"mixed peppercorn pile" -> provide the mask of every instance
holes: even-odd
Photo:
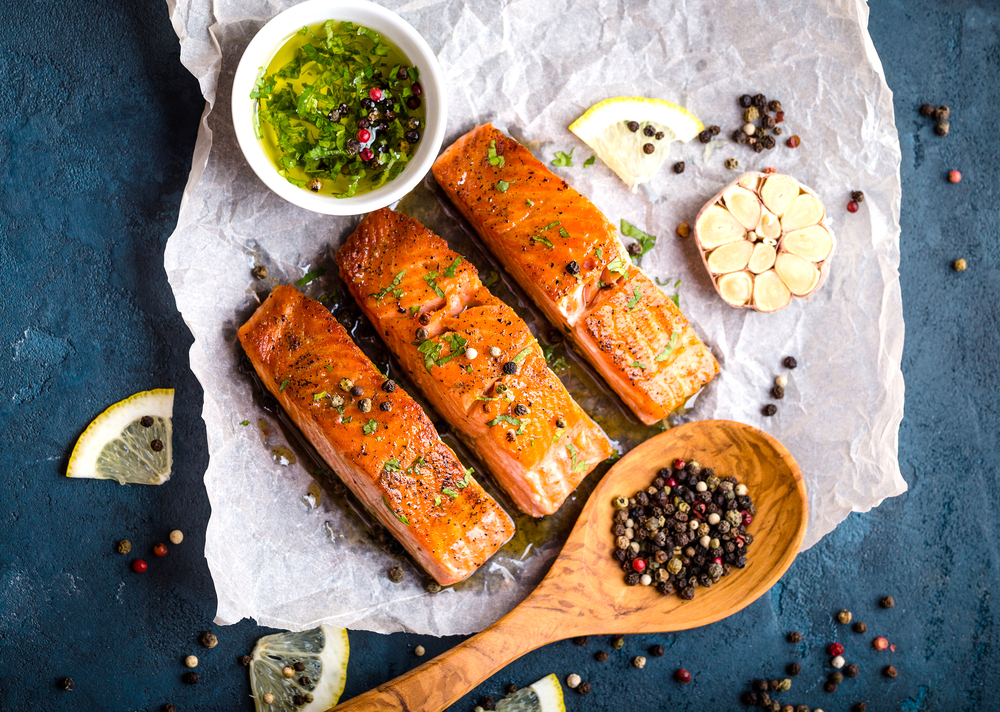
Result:
[[[754,537],[746,531],[757,511],[746,486],[739,483],[735,477],[719,477],[712,468],[704,468],[696,461],[678,460],[670,467],[661,468],[650,487],[639,491],[630,499],[619,495],[613,499],[614,513],[612,531],[615,537],[614,557],[626,572],[625,581],[628,585],[654,585],[663,594],[676,593],[685,600],[693,599],[697,586],[709,587],[735,568],[745,567],[747,549]]]

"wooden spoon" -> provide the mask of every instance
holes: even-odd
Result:
[[[636,447],[611,468],[590,497],[561,552],[543,581],[525,600],[501,620],[447,652],[401,676],[336,707],[337,712],[357,710],[435,712],[445,709],[481,682],[522,655],[548,643],[581,635],[651,633],[690,629],[718,621],[744,608],[771,588],[791,564],[799,550],[807,522],[808,505],[801,470],[784,446],[763,431],[735,421],[697,421],[666,431]],[[676,595],[663,595],[651,586],[627,587],[621,567],[613,558],[613,496],[630,496],[650,485],[658,470],[678,459],[697,459],[705,467],[713,467],[720,477],[733,475],[748,487],[758,512],[747,531],[754,535],[745,569],[737,569],[709,589],[697,587],[695,599],[686,602]]]

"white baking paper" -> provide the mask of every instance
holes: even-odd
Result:
[[[524,142],[547,164],[558,150],[574,150],[574,167],[552,169],[593,200],[614,222],[623,218],[660,238],[641,264],[651,275],[679,285],[680,306],[718,357],[723,371],[698,399],[686,419],[726,418],[753,424],[777,436],[798,460],[807,481],[811,511],[805,546],[813,545],[853,511],[863,512],[906,489],[896,458],[904,389],[900,365],[904,331],[899,280],[900,155],[890,93],[866,28],[869,8],[859,0],[763,0],[736,3],[676,2],[387,0],[385,4],[421,31],[439,58],[448,82],[450,110],[446,144],[479,123],[493,121]],[[386,632],[403,630],[441,635],[478,631],[515,606],[539,580],[558,549],[597,473],[565,507],[554,526],[521,524],[522,535],[457,590],[427,594],[413,566],[402,584],[392,584],[385,572],[400,559],[378,549],[342,503],[325,495],[315,508],[303,499],[313,478],[300,464],[281,465],[269,451],[284,440],[276,428],[265,442],[256,419],[275,420],[255,407],[248,378],[240,373],[236,329],[252,311],[262,287],[249,273],[255,263],[270,267],[269,285],[293,280],[329,259],[357,219],[315,215],[286,203],[269,192],[248,168],[236,143],[231,123],[230,88],[237,61],[258,27],[292,3],[288,0],[167,0],[185,66],[198,78],[207,103],[176,228],[166,247],[165,265],[178,307],[195,336],[190,365],[202,384],[210,460],[205,482],[212,508],[205,551],[219,597],[217,623],[232,623],[246,617],[277,628],[302,629],[321,623]],[[674,229],[735,175],[723,166],[727,157],[738,158],[741,170],[773,168],[793,175],[823,197],[838,241],[829,279],[816,295],[771,315],[729,308],[715,294],[692,241],[677,238]],[[708,157],[698,141],[671,147],[676,157],[635,196],[604,165],[581,166],[591,152],[566,129],[591,104],[613,96],[654,96],[682,104],[727,136],[741,124],[735,98],[746,91],[782,100],[787,117],[779,148],[758,155],[727,140]],[[624,422],[621,407],[581,361],[573,356],[563,381],[625,451],[655,431]],[[399,205],[442,235],[487,273],[495,267],[429,178]],[[541,337],[548,327],[502,280],[496,294],[513,301]],[[775,417],[761,416],[773,378],[790,376]],[[854,188],[867,195],[858,214],[844,210]],[[791,373],[780,366],[785,355],[795,355],[800,365]],[[802,137],[797,151],[782,145],[791,133]],[[668,166],[683,159],[688,169],[678,176]],[[322,279],[308,287],[314,296],[327,286]]]

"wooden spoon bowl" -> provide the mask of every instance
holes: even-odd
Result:
[[[718,621],[746,607],[770,589],[791,565],[802,543],[808,516],[808,504],[801,470],[787,450],[771,436],[746,424],[716,420],[694,422],[666,431],[636,447],[611,468],[590,497],[561,552],[543,581],[523,602],[501,620],[451,650],[399,677],[336,708],[338,712],[353,710],[399,710],[435,712],[446,707],[516,658],[547,643],[580,635],[652,633],[690,629]],[[675,595],[662,595],[652,586],[626,586],[620,565],[612,558],[614,543],[612,497],[619,495],[629,497],[651,484],[658,470],[677,459],[696,459],[705,467],[711,467],[722,477],[733,475],[748,488],[758,511],[747,531],[753,535],[745,569],[736,569],[709,588],[697,588],[694,600],[686,601]]]

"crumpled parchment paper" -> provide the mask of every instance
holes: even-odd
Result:
[[[553,168],[615,221],[623,218],[660,238],[641,264],[651,275],[679,286],[680,306],[718,357],[723,371],[694,404],[686,419],[726,418],[753,424],[777,436],[799,461],[807,481],[811,510],[805,546],[813,545],[853,511],[865,511],[906,490],[896,459],[904,389],[900,365],[904,331],[897,269],[899,258],[900,153],[889,90],[866,28],[869,8],[860,0],[766,0],[727,4],[680,0],[669,2],[433,0],[384,2],[420,31],[438,55],[450,89],[447,143],[479,123],[493,121],[524,142],[547,164],[558,150],[575,150],[573,168]],[[231,126],[230,86],[243,50],[260,25],[291,4],[291,0],[167,0],[185,66],[198,78],[207,103],[176,228],[166,247],[165,265],[179,310],[195,336],[190,365],[203,385],[210,460],[205,482],[212,508],[205,551],[219,598],[217,622],[225,624],[250,616],[265,625],[300,630],[322,622],[382,632],[403,630],[441,635],[479,631],[518,603],[546,571],[599,471],[550,524],[518,523],[522,534],[463,586],[435,595],[426,593],[414,568],[400,585],[389,582],[385,572],[400,559],[380,549],[339,499],[323,496],[315,507],[305,496],[313,477],[300,463],[283,465],[269,449],[285,443],[273,417],[254,404],[250,379],[240,372],[236,332],[266,288],[249,273],[256,263],[270,267],[268,285],[295,280],[320,264],[332,270],[308,288],[313,295],[336,287],[331,256],[358,219],[316,216],[271,194],[246,166]],[[716,296],[692,241],[676,238],[675,229],[736,174],[723,167],[727,157],[738,157],[741,171],[773,166],[798,178],[823,197],[838,241],[830,276],[817,294],[770,315],[729,308]],[[633,196],[601,162],[582,168],[591,152],[565,128],[589,106],[610,96],[654,96],[679,103],[723,130],[711,156],[699,142],[672,145],[673,157],[652,182]],[[570,369],[560,372],[571,391],[625,451],[654,432],[624,419],[622,408],[580,360],[569,354]],[[399,206],[448,239],[487,275],[495,267],[429,177]],[[727,139],[741,123],[736,97],[757,91],[782,101],[787,116],[778,148],[759,155]],[[501,279],[494,290],[517,307],[541,337],[547,330],[536,311]],[[759,414],[776,374],[791,377],[776,417]],[[843,209],[851,190],[862,189],[867,197],[856,215]],[[683,158],[688,171],[676,176],[668,165]],[[783,145],[792,133],[803,137],[797,151]],[[789,373],[780,364],[788,354],[801,364]],[[271,426],[267,438],[255,424],[262,416]]]

